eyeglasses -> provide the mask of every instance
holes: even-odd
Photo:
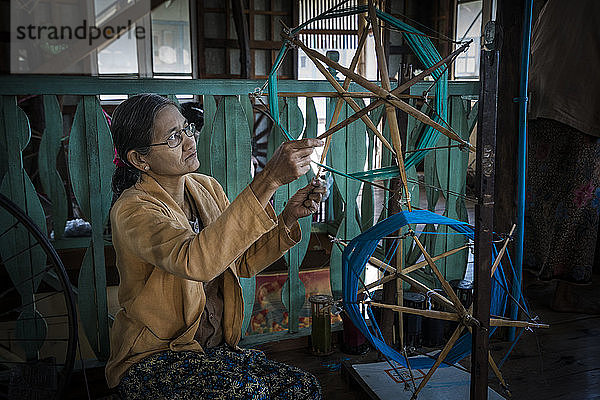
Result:
[[[183,136],[182,132],[184,133],[189,137],[194,137],[196,140],[200,132],[197,131],[194,123],[190,123],[189,125],[178,131],[173,133],[172,135],[167,138],[165,142],[153,144],[148,145],[151,147],[154,146],[166,145],[170,148],[175,148],[181,144],[183,140]]]

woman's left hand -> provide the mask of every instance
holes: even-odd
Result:
[[[323,196],[326,192],[326,188],[320,180],[314,178],[311,183],[297,191],[288,201],[281,215],[287,227],[291,227],[298,219],[305,217],[314,213],[319,209],[319,204],[321,201]]]

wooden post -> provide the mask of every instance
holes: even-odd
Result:
[[[472,342],[470,399],[475,400],[487,399],[488,389],[488,358],[490,314],[491,279],[489,269],[492,263],[493,215],[496,138],[498,73],[499,53],[496,49],[495,25],[491,21],[486,28],[484,38],[484,45],[481,55],[480,77],[481,81],[478,115],[477,150],[476,159],[476,188],[478,201],[475,210],[475,252],[474,291],[474,317],[480,324],[473,327]]]
[[[393,312],[389,310],[382,310],[382,320],[379,324],[383,335],[386,342],[395,344],[400,336],[395,334],[395,316]],[[390,181],[390,196],[388,202],[388,210],[390,216],[401,211],[400,199],[395,194],[402,190],[402,183],[399,178],[395,178]],[[396,303],[397,287],[394,279],[383,284],[383,302],[389,304],[395,304],[402,305],[402,303]],[[386,252],[387,254],[394,245],[395,239],[386,239]],[[391,261],[392,266],[398,267],[399,263],[397,251]],[[402,231],[396,231],[394,235],[399,236]],[[401,313],[397,318],[402,319]]]
[[[517,209],[518,167],[519,127],[519,103],[514,101],[519,95],[519,82],[520,66],[524,16],[525,12],[525,1],[499,1],[497,5],[497,20],[502,29],[501,52],[503,56],[499,71],[498,83],[498,125],[497,130],[504,133],[497,138],[497,165],[502,167],[496,169],[496,184],[499,189],[495,194],[495,228],[497,232],[507,232],[513,223],[520,225]],[[509,253],[516,255],[516,241],[509,243]],[[514,340],[514,330],[508,330],[508,340]]]
[[[397,116],[400,138],[402,145],[402,150],[403,154],[406,150],[408,120],[408,114],[401,112],[396,112]],[[399,68],[398,77],[397,75],[399,87],[400,86],[408,81],[412,78],[412,68],[405,64],[401,64]],[[404,263],[404,240],[400,239],[398,250],[395,257],[395,265],[399,274],[403,273]],[[403,307],[404,286],[403,281],[398,276],[396,279],[396,304]],[[401,312],[398,316],[398,336],[401,349],[405,349],[403,315]],[[402,93],[407,94],[411,93],[409,88]],[[397,231],[398,236],[401,236],[401,231]],[[415,199],[418,207],[418,199]],[[408,199],[409,193],[405,194]],[[389,41],[385,42],[389,45]]]
[[[398,250],[396,256],[396,260],[397,272],[402,273],[404,261],[403,247],[404,247],[403,239],[399,239],[399,243]],[[403,316],[401,312],[398,316],[398,322],[397,326],[398,332],[398,340],[401,349],[405,349]],[[403,297],[404,293],[403,288],[403,280],[398,277],[395,279],[396,285],[396,305],[403,306]]]

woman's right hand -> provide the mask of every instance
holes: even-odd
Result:
[[[289,183],[306,174],[310,168],[311,156],[315,147],[320,147],[325,144],[322,140],[311,138],[307,138],[299,140],[283,142],[275,151],[273,155],[267,163],[263,170],[268,177],[278,187]]]
[[[306,138],[300,140],[290,141],[282,143],[276,150],[261,172],[257,174],[250,185],[260,203],[265,206],[276,190],[281,186],[289,183],[293,181],[307,173],[310,167],[311,155],[315,147],[320,147],[325,144],[322,140],[311,138]]]
[[[263,170],[278,187],[294,181],[303,175],[307,173],[310,168],[310,157],[315,147],[320,147],[324,145],[323,140],[309,138],[282,143],[275,151]]]

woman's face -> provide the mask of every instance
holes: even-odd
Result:
[[[186,120],[175,106],[169,105],[159,111],[156,116],[154,121],[153,144],[161,143],[165,143],[170,136],[180,131],[183,139],[181,143],[177,147],[171,148],[167,145],[153,146],[150,151],[145,157],[150,169],[155,175],[172,176],[180,176],[197,170],[199,166],[196,150],[196,145],[195,138],[187,136],[182,130],[187,124]]]

